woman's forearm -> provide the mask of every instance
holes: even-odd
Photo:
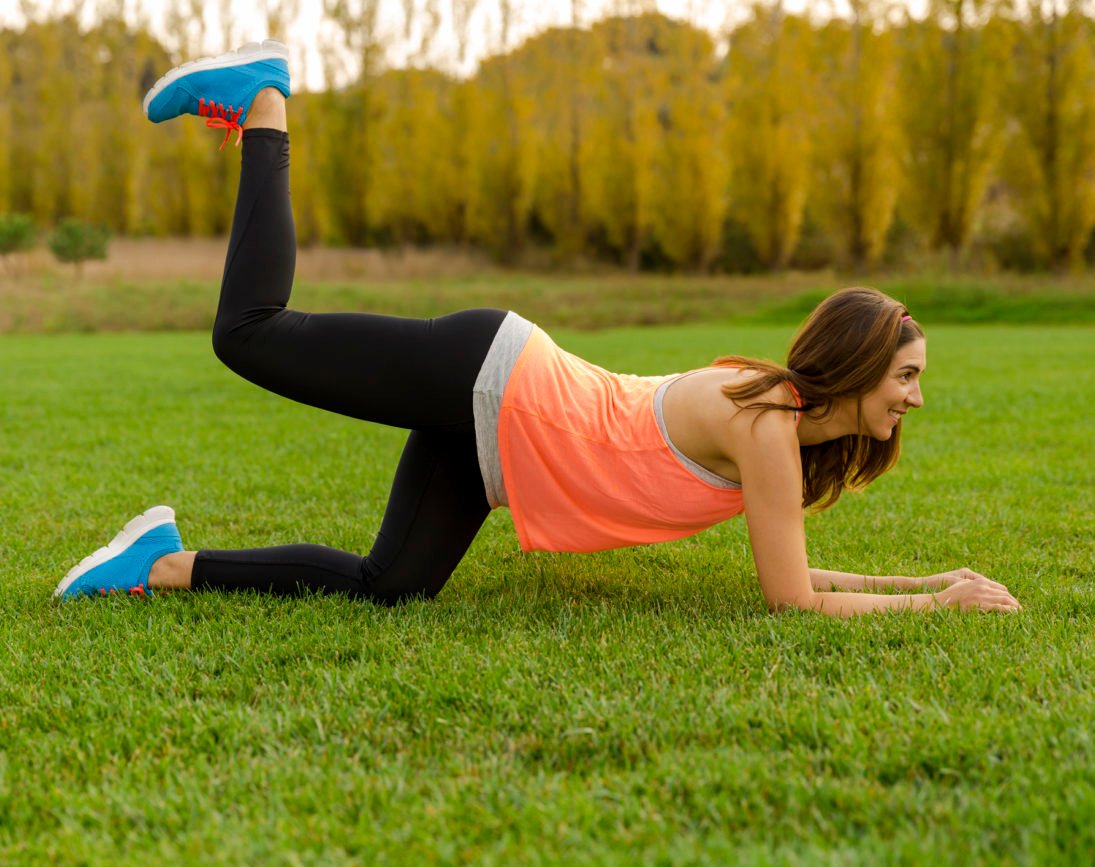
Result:
[[[797,600],[794,607],[817,611],[825,615],[848,618],[860,614],[892,610],[910,610],[925,611],[944,606],[931,594],[896,595],[892,594],[877,594],[858,592],[815,592],[807,599]]]
[[[833,588],[849,591],[873,590],[888,587],[904,590],[916,589],[925,586],[921,579],[898,576],[871,576],[810,568],[811,587],[816,591],[827,591]]]

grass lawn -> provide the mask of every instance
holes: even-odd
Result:
[[[309,541],[365,552],[380,516],[403,434],[294,405],[239,380],[214,360],[207,335],[191,333],[5,336],[0,346],[0,864],[602,863],[1078,863],[1095,852],[1095,561],[1092,442],[1095,330],[1069,327],[930,327],[925,409],[908,417],[902,463],[867,492],[807,521],[811,560],[817,566],[882,574],[924,574],[967,564],[1007,584],[1026,609],[1017,615],[946,612],[868,616],[848,621],[801,613],[770,616],[757,586],[741,519],[679,543],[593,555],[520,554],[507,512],[495,513],[439,599],[388,610],[331,596],[291,599],[201,594],[53,603],[51,589],[73,563],[107,541],[129,517],[160,501],[175,506],[187,547],[234,547]],[[586,333],[555,331],[559,343],[606,366],[643,374],[689,369],[727,351],[781,356],[790,326],[681,326]]]

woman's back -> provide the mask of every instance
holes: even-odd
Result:
[[[499,448],[508,499],[523,550],[589,551],[678,539],[698,532],[742,512],[741,487],[697,465],[671,446],[660,418],[659,403],[667,387],[683,375],[644,377],[609,372],[558,348],[544,332],[535,328],[507,384],[499,419]]]

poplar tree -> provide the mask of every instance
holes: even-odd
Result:
[[[526,244],[530,211],[534,152],[528,147],[526,130],[530,127],[535,107],[520,90],[512,54],[500,53],[483,62],[472,86],[472,97],[467,105],[468,133],[466,137],[468,177],[466,218],[469,237],[481,243],[503,262],[513,262]],[[503,51],[508,43],[513,9],[512,0],[498,0],[501,17],[500,46]]]
[[[716,79],[715,51],[711,37],[693,26],[663,19],[656,40],[664,70],[658,80],[661,84],[657,114],[661,143],[654,156],[653,210],[652,237],[666,257],[677,267],[706,271],[718,254],[726,212],[729,166],[725,149],[721,146],[725,108]]]
[[[1026,20],[1016,22],[1012,60],[1008,65],[1008,107],[1019,128],[1009,154],[1006,183],[1014,192],[1039,257],[1056,270],[1081,265],[1084,247],[1095,224],[1095,56],[1091,23],[1083,16],[1081,4],[1073,0],[1034,0]]]
[[[459,176],[454,144],[459,138],[453,97],[457,85],[439,72],[423,70],[399,70],[386,73],[377,82],[378,115],[377,128],[378,149],[376,178],[372,188],[372,211],[377,224],[384,227],[384,235],[396,244],[458,240],[462,231],[462,212],[463,178]]]
[[[14,36],[5,30],[0,32],[0,214],[7,213],[11,207],[11,185],[12,161],[11,143],[12,133],[12,69],[10,41]]]
[[[230,218],[230,208],[224,207],[225,189],[232,189],[238,176],[238,161],[224,159],[225,153],[217,150],[217,136],[201,122],[191,121],[162,126],[156,130],[150,160],[151,197],[148,207],[160,209],[159,198],[164,197],[163,207],[175,233],[200,237],[223,233]],[[178,39],[176,64],[207,52],[205,23],[202,0],[189,0],[186,4],[173,5],[167,15],[169,31]],[[234,134],[224,150],[234,145]]]
[[[851,0],[851,20],[833,19],[818,30],[816,101],[812,118],[815,174],[809,208],[834,237],[845,263],[858,270],[876,262],[882,253],[895,208],[898,184],[900,136],[897,129],[895,77],[896,70],[891,34],[883,30],[884,5],[870,0]]]
[[[20,135],[10,141],[13,163],[19,168],[11,174],[11,194],[14,209],[31,213],[38,225],[47,226],[75,213],[75,208],[86,205],[88,177],[92,174],[91,137],[80,132],[91,128],[91,119],[81,97],[81,79],[71,71],[87,64],[86,52],[87,44],[82,38],[75,19],[69,16],[46,22],[31,21],[15,39],[10,56],[19,79],[11,88],[12,126],[16,129],[33,131],[33,135]]]
[[[128,234],[137,231],[139,220],[139,186],[144,162],[141,132],[147,121],[143,118],[140,103],[134,96],[143,52],[139,37],[132,34],[120,16],[103,20],[89,35],[98,46],[89,75],[93,77],[94,96],[92,104],[98,117],[109,120],[95,124],[87,131],[95,136],[95,160],[92,173],[92,195],[89,209],[78,213],[94,222],[109,226],[115,233]]]
[[[953,266],[969,241],[992,168],[998,155],[1003,123],[999,103],[1000,71],[1006,61],[1006,44],[1002,30],[993,26],[991,0],[931,0],[925,20],[908,19],[902,28],[900,57],[903,129],[906,141],[902,197],[899,205],[909,223],[915,227],[932,250],[947,249]]]
[[[326,194],[331,196],[341,240],[360,245],[367,241],[374,222],[369,212],[370,190],[375,179],[378,145],[376,128],[379,112],[374,92],[375,78],[380,69],[383,51],[379,33],[379,0],[325,0],[325,9],[329,18],[336,23],[343,42],[342,48],[347,52],[358,73],[356,81],[349,87],[335,95],[328,130],[339,144],[338,152],[326,163]]]
[[[592,74],[599,60],[590,33],[572,27],[551,29],[530,40],[518,54],[521,70],[521,87],[537,107],[528,134],[528,145],[536,155],[530,162],[534,170],[531,180],[532,207],[539,225],[549,234],[557,257],[566,260],[581,252],[585,246],[588,219],[584,199],[585,182],[589,172],[588,118],[593,98]]]
[[[630,271],[638,271],[642,253],[649,246],[654,224],[654,185],[655,155],[661,143],[661,132],[657,117],[660,67],[654,48],[654,35],[663,18],[655,13],[646,15],[605,19],[592,28],[602,59],[600,78],[596,85],[598,110],[590,122],[591,171],[585,189],[590,213],[603,234],[606,245],[617,254]]]
[[[290,176],[297,241],[303,246],[342,239],[342,234],[336,224],[336,209],[333,191],[328,189],[325,180],[332,173],[326,168],[331,159],[344,159],[341,149],[327,133],[327,125],[331,122],[335,101],[332,93],[325,91],[320,93],[298,92],[286,103],[287,114],[292,133]]]
[[[785,268],[798,242],[809,186],[810,167],[809,114],[814,98],[808,63],[811,29],[805,18],[786,14],[779,3],[771,9],[755,5],[752,19],[731,33],[726,80],[728,115],[726,151],[732,164],[730,203],[731,213],[745,228],[761,262],[771,269]]]

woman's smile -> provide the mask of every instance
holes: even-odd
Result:
[[[861,432],[880,440],[890,439],[896,426],[910,409],[922,406],[924,401],[920,386],[920,377],[926,366],[926,342],[922,339],[917,339],[900,348],[895,355],[888,371],[879,384],[862,398],[860,406]]]

